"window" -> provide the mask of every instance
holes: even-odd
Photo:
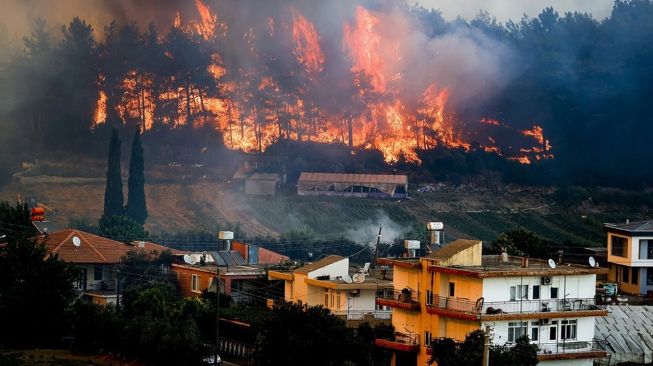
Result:
[[[557,340],[557,321],[552,321],[551,324],[549,332],[550,333],[549,338],[550,336],[550,340]]]
[[[653,241],[651,240],[640,240],[639,242],[640,244],[639,259],[653,259]]]
[[[513,301],[523,299],[527,299],[528,297],[528,285],[518,285],[516,286],[511,286],[510,289],[510,300]]]
[[[540,299],[540,285],[534,285],[533,288],[533,293],[532,298],[535,299]]]
[[[433,305],[433,292],[429,290],[427,290],[426,293],[426,297],[425,301],[427,306],[432,305]]]
[[[551,287],[550,290],[551,291],[550,296],[551,299],[557,299],[558,297],[558,288],[556,287]]]
[[[531,341],[538,341],[539,339],[539,322],[531,322],[531,327],[532,325],[531,332],[531,337],[530,335]]]
[[[631,283],[637,285],[639,284],[639,268],[632,268]]]
[[[649,285],[653,285],[653,268],[646,268],[646,284]]]
[[[95,281],[99,281],[102,280],[103,274],[102,267],[97,265],[95,265],[94,268],[94,279]]]
[[[337,294],[337,309],[340,309],[341,307],[341,294],[339,291]]]
[[[450,297],[454,297],[455,295],[455,283],[451,282],[449,282],[449,295]]]
[[[329,303],[329,296],[328,289],[325,289],[324,292],[324,306],[327,307],[328,307]]]
[[[562,340],[576,339],[577,327],[577,320],[562,320],[561,323],[561,330],[560,334]]]
[[[199,292],[199,279],[198,275],[192,274],[191,277],[191,291],[195,292]]]
[[[615,256],[626,257],[627,257],[627,239],[623,237],[612,235],[611,238],[611,254]]]
[[[629,277],[630,268],[625,266],[623,266],[621,267],[622,271],[622,281],[628,283],[630,282]]]
[[[425,332],[424,343],[426,347],[430,347],[431,345],[432,338],[432,334],[428,331]]]
[[[514,342],[521,337],[525,335],[527,335],[527,322],[509,322],[508,325],[508,341],[510,342]]]

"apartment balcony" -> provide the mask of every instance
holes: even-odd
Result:
[[[392,311],[390,310],[371,310],[367,311],[363,310],[344,310],[332,312],[333,314],[342,318],[346,320],[363,320],[367,317],[368,319],[371,318],[375,320],[387,320],[391,319]]]
[[[419,352],[420,346],[419,339],[419,335],[412,333],[406,334],[398,332],[395,332],[394,337],[387,339],[382,338],[378,338],[374,341],[376,346],[394,350],[396,351],[411,352]]]
[[[386,291],[382,293],[377,294],[376,304],[381,305],[409,310],[414,311],[420,311],[419,293],[420,292],[406,288],[399,291],[396,290],[392,291]]]
[[[595,340],[591,341],[581,341],[570,340],[554,343],[541,343],[537,344],[538,348],[538,359],[541,361],[559,360],[580,359],[595,359],[607,357],[606,345],[606,341],[599,341]]]
[[[506,320],[531,318],[535,319],[542,318],[560,318],[569,317],[604,316],[608,314],[605,305],[597,305],[595,298],[574,298],[539,300],[521,300],[497,302],[485,302],[481,299],[474,301],[452,297],[444,297],[432,294],[431,299],[426,299],[427,312],[447,317],[468,320]]]

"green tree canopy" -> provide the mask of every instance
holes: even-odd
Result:
[[[146,200],[144,187],[145,183],[144,172],[144,160],[140,129],[137,128],[133,139],[129,169],[128,188],[128,200],[125,215],[143,226],[148,216],[146,204]]]
[[[543,259],[549,258],[555,254],[553,246],[551,242],[538,236],[532,232],[523,230],[512,230],[500,234],[491,244],[491,251],[498,254],[505,250],[508,254],[518,256],[526,256]]]
[[[436,362],[438,366],[476,366],[482,364],[484,341],[484,332],[481,330],[476,330],[468,334],[463,342],[457,342],[450,338],[442,338],[431,341],[431,357],[429,364]],[[518,339],[513,347],[494,345],[490,347],[490,355],[489,364],[492,366],[513,365],[518,366],[532,366],[538,363],[537,353],[538,347],[530,342],[528,336],[523,336]]]
[[[109,218],[103,216],[99,222],[99,234],[102,236],[125,242],[136,240],[143,240],[148,238],[149,234],[140,224],[125,216],[113,216]]]

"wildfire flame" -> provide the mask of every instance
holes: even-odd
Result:
[[[241,69],[228,70],[219,52],[211,54],[211,64],[206,68],[219,93],[210,94],[192,82],[181,83],[172,76],[165,77],[132,70],[124,74],[121,89],[123,93],[112,99],[113,106],[108,106],[107,90],[100,90],[94,115],[94,127],[107,121],[108,108],[112,108],[123,123],[137,123],[146,131],[159,124],[177,128],[188,125],[195,128],[209,126],[221,134],[226,148],[259,153],[281,139],[330,143],[337,142],[348,144],[353,148],[378,149],[390,164],[404,158],[408,162],[420,163],[418,151],[441,147],[468,150],[477,148],[526,164],[535,160],[552,159],[551,146],[541,126],[535,125],[525,130],[514,129],[497,119],[483,118],[471,125],[464,126],[450,108],[450,87],[434,82],[410,96],[402,86],[401,58],[398,53],[399,43],[382,32],[383,16],[358,5],[352,20],[343,25],[342,47],[351,64],[351,100],[342,102],[335,110],[308,96],[311,89],[322,88],[321,82],[328,76],[325,55],[319,32],[315,25],[294,7],[288,7],[289,17],[278,19],[269,15],[259,34],[255,28],[249,28],[240,36],[253,60],[264,57],[264,52],[256,48],[257,40],[286,38],[289,53],[301,67],[289,76],[304,75],[307,81],[289,90],[283,86],[284,80],[264,70]],[[197,36],[193,38],[211,42],[226,35],[227,25],[218,22],[218,15],[201,0],[195,0],[197,19],[184,20],[178,11],[173,26],[178,31]],[[511,131],[528,141],[527,145],[514,147],[499,143],[492,135],[478,136],[478,130]],[[165,54],[171,61],[177,56],[166,50]],[[487,143],[472,143],[479,140]]]

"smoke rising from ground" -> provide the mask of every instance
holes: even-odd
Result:
[[[398,239],[404,239],[404,235],[407,230],[406,228],[390,219],[388,215],[384,212],[378,211],[374,217],[359,223],[357,228],[353,228],[345,233],[344,237],[352,241],[359,243],[369,243],[369,245],[373,247],[376,243],[379,227],[382,227],[381,242],[385,243],[389,242],[393,242]]]

